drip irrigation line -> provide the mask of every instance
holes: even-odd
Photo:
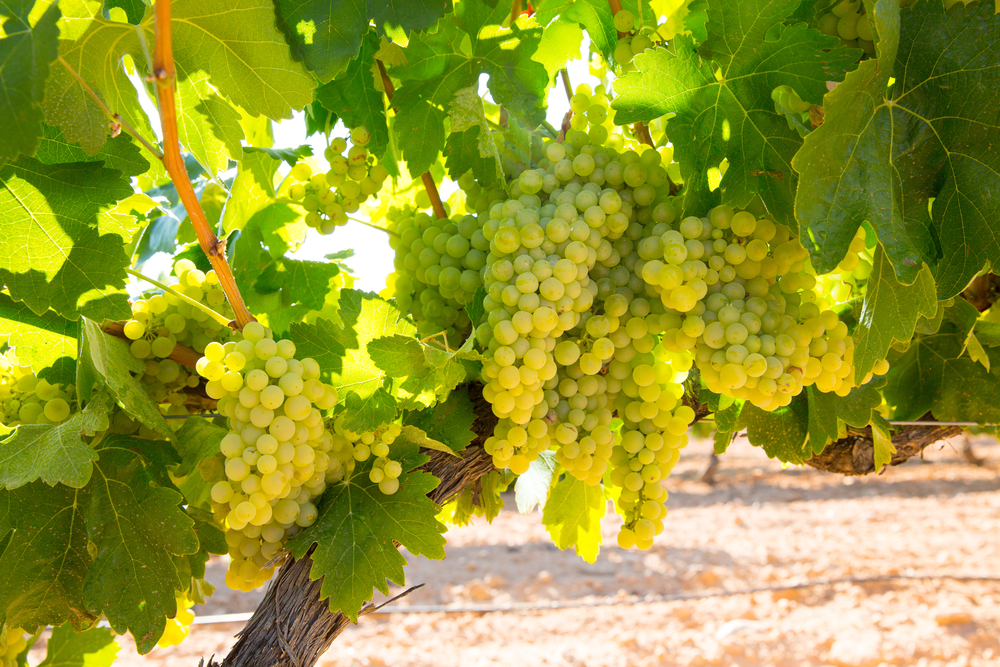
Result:
[[[371,613],[377,614],[478,613],[499,613],[545,611],[602,607],[627,606],[729,597],[843,584],[862,584],[898,581],[925,581],[1000,582],[1000,576],[984,575],[899,574],[867,577],[845,577],[833,579],[809,581],[804,583],[756,587],[738,590],[726,590],[697,593],[683,593],[649,596],[638,598],[607,598],[567,602],[525,603],[502,606],[484,605],[451,606],[443,605],[417,605],[405,607],[380,608]],[[206,616],[196,616],[193,625],[244,622],[250,619],[253,613],[234,613]]]

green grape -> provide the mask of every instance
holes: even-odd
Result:
[[[635,23],[635,18],[631,11],[625,10],[620,10],[613,18],[615,29],[619,32],[624,33],[628,33],[633,30]]]

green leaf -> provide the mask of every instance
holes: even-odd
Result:
[[[283,161],[292,167],[298,162],[305,158],[313,155],[313,148],[308,144],[303,144],[293,148],[250,147],[245,150],[249,153],[257,152],[265,154],[279,161]]]
[[[91,625],[99,617],[87,609],[82,600],[84,577],[93,561],[88,553],[84,519],[86,492],[59,485],[50,488],[39,481],[12,491],[0,491],[0,537],[9,536],[0,556],[0,619],[13,627],[33,628],[48,625],[57,626],[69,621],[78,627]]]
[[[84,319],[82,329],[81,364],[85,369],[96,373],[98,381],[107,386],[113,396],[127,413],[155,432],[164,435],[173,434],[156,405],[145,391],[144,386],[138,379],[132,376],[130,372],[143,373],[146,365],[131,354],[128,343],[123,340],[104,333],[94,322]],[[78,383],[81,399],[90,398],[83,390],[82,383]]]
[[[1000,422],[1000,406],[994,398],[1000,370],[995,364],[1000,358],[1000,350],[992,348],[985,351],[993,362],[991,371],[987,371],[982,364],[962,355],[964,334],[952,321],[946,320],[936,334],[916,335],[905,352],[890,357],[890,368],[884,394],[888,403],[896,408],[894,418],[905,421],[918,419],[930,410],[938,420],[973,421],[984,424]]]
[[[932,267],[941,299],[957,295],[986,263],[1000,262],[1000,241],[994,229],[1000,206],[995,194],[1000,185],[1000,157],[994,148],[1000,136],[1000,122],[995,113],[1000,85],[1000,20],[990,2],[974,3],[945,12],[941,3],[919,3],[898,13],[896,0],[869,3],[879,37],[879,59],[865,62],[828,96],[824,123],[807,138],[794,166],[803,175],[795,210],[805,230],[815,266],[820,273],[831,270],[844,255],[857,228],[864,220],[872,224],[902,284],[913,283],[924,262]]]
[[[614,82],[619,96],[612,105],[617,111],[615,122],[619,124],[648,121],[672,112],[670,136],[685,184],[684,195],[685,210],[701,214],[716,201],[710,186],[710,171],[718,178],[720,163],[726,158],[730,166],[721,181],[722,202],[744,209],[758,193],[772,215],[791,220],[796,182],[790,161],[803,141],[775,109],[769,92],[780,85],[789,85],[807,102],[821,105],[827,82],[840,80],[856,63],[862,52],[841,47],[837,37],[827,36],[803,24],[785,25],[781,23],[795,8],[798,2],[765,0],[733,2],[715,1],[708,4],[708,39],[697,48],[691,36],[677,35],[672,45],[674,52],[660,47],[635,56],[636,72],[627,74]]]
[[[372,396],[383,383],[387,374],[373,360],[368,351],[369,344],[376,339],[396,334],[411,336],[417,331],[392,302],[387,302],[374,294],[350,289],[341,291],[339,312],[343,327],[321,318],[312,324],[295,323],[291,327],[291,338],[296,343],[299,355],[316,359],[322,370],[322,378],[337,387],[342,400],[355,393],[361,400]]]
[[[779,408],[771,412],[764,411],[750,404],[745,404],[740,415],[740,426],[747,429],[747,437],[752,445],[762,447],[769,458],[775,458],[786,463],[802,464],[811,457],[815,451],[809,442],[808,419],[808,397],[800,395],[793,398],[789,406]]]
[[[333,3],[323,0],[277,0],[275,4],[279,27],[283,31],[296,59],[304,61],[307,67],[324,83],[330,80],[345,69],[351,60],[358,57],[364,36],[369,32],[369,25],[372,20],[380,34],[389,29],[401,29],[406,32],[424,30],[434,25],[438,19],[451,9],[450,0],[369,0],[353,3]]]
[[[394,420],[398,409],[397,401],[384,389],[380,387],[366,397],[356,392],[348,394],[344,402],[346,411],[350,415],[344,426],[356,432],[376,429]]]
[[[95,465],[95,474],[88,487],[90,501],[85,513],[88,540],[94,545],[94,562],[85,579],[83,596],[88,608],[103,612],[113,630],[119,634],[131,631],[140,655],[149,652],[163,633],[165,619],[176,614],[175,590],[184,590],[186,584],[178,575],[177,557],[198,553],[200,543],[193,529],[194,522],[180,509],[183,498],[179,492],[156,485],[149,469],[152,464],[133,450],[137,441],[128,436],[107,435],[98,446],[99,460]]]
[[[348,128],[363,126],[371,133],[368,148],[372,155],[381,156],[385,152],[389,139],[385,110],[384,94],[381,88],[375,86],[375,78],[380,76],[374,59],[380,48],[380,40],[373,31],[369,31],[362,42],[358,57],[350,62],[344,75],[316,89],[314,104],[318,104],[341,118]]]
[[[888,422],[879,415],[872,423],[873,446],[874,452],[874,471],[881,471],[883,467],[891,462],[891,457],[897,451],[891,439],[890,426]]]
[[[912,336],[919,316],[933,317],[937,309],[937,301],[933,276],[926,266],[916,274],[916,281],[907,286],[900,284],[885,252],[881,246],[875,250],[872,269],[858,322],[853,334],[856,343],[854,356],[855,378],[863,378],[873,368],[875,363],[886,356],[893,341],[907,341]]]
[[[576,22],[586,30],[591,41],[598,50],[609,62],[613,62],[613,52],[618,41],[617,32],[614,25],[612,12],[609,3],[598,0],[578,0],[570,5],[562,14],[563,20]]]
[[[184,420],[184,424],[177,433],[177,449],[182,461],[173,474],[179,477],[190,475],[196,471],[201,463],[220,452],[220,443],[229,431],[201,417],[192,417]]]
[[[7,0],[0,5],[0,68],[0,87],[4,92],[0,105],[0,125],[4,130],[0,135],[0,167],[21,155],[30,156],[34,154],[42,134],[42,115],[41,108],[50,63],[58,54],[58,30],[56,22],[60,16],[58,4],[52,3],[33,27],[29,21],[29,14],[35,3],[31,0]]]
[[[244,150],[244,155],[238,166],[238,172],[231,188],[231,194],[226,204],[222,219],[223,229],[226,234],[244,228],[257,212],[272,204],[275,198],[273,179],[281,160],[263,151]]]
[[[833,393],[824,393],[817,390],[815,386],[809,386],[806,390],[808,409],[808,444],[813,452],[820,453],[829,442],[836,440],[840,437],[841,427],[837,412],[837,405],[840,397]]]
[[[837,417],[854,428],[862,428],[870,424],[877,415],[875,411],[882,403],[881,390],[887,385],[885,376],[874,378],[864,385],[854,388],[846,397],[840,398],[837,403]]]
[[[401,432],[402,436],[410,443],[417,445],[421,448],[434,450],[457,456],[446,444],[430,437],[424,430],[412,425],[404,425]]]
[[[43,125],[44,134],[34,158],[44,164],[53,165],[77,162],[102,162],[105,167],[118,170],[127,176],[138,176],[150,170],[150,163],[142,154],[139,145],[128,135],[124,133],[107,141],[97,153],[92,155],[85,152],[79,144],[67,142],[60,128],[49,125]]]
[[[593,564],[598,554],[601,542],[601,532],[600,523],[606,512],[607,504],[603,490],[600,486],[591,486],[567,474],[553,486],[544,508],[542,520],[554,543],[561,551],[573,546],[576,554],[589,563]]]
[[[269,255],[275,259],[282,257],[290,250],[298,249],[306,238],[308,227],[304,221],[304,209],[299,209],[283,203],[275,203],[265,207],[256,213],[247,226],[257,225],[261,235],[261,240],[266,247]]]
[[[388,581],[403,585],[405,560],[395,544],[401,544],[411,554],[437,560],[444,558],[444,528],[436,518],[436,506],[427,496],[438,484],[438,480],[425,472],[412,472],[401,475],[399,491],[387,497],[368,479],[367,467],[356,469],[349,481],[328,488],[320,504],[320,515],[315,524],[288,542],[286,546],[296,558],[301,558],[313,543],[317,543],[310,578],[324,577],[320,595],[328,597],[331,611],[340,611],[353,621],[357,621],[357,613],[366,601],[370,600],[374,588],[388,595]]]
[[[32,159],[24,158],[0,170],[0,225],[5,231],[0,237],[0,283],[4,283],[13,299],[24,302],[39,315],[50,309],[69,319],[78,319],[81,314],[98,320],[127,318],[130,313],[124,286],[129,258],[124,249],[131,236],[105,208],[132,194],[132,188],[121,172],[91,163],[46,165]]]
[[[36,374],[62,360],[71,361],[76,359],[79,333],[79,323],[66,320],[51,310],[38,315],[22,303],[13,301],[6,294],[0,293],[0,338],[6,337],[7,345],[13,348],[19,364],[30,366]],[[73,379],[68,379],[66,383],[72,383]]]
[[[476,435],[472,428],[476,417],[472,403],[465,392],[452,392],[445,401],[437,403],[431,408],[419,411],[407,412],[404,420],[404,424],[414,426],[425,432],[429,437],[446,445],[450,451],[457,454],[461,452],[475,439]]]
[[[108,394],[102,392],[82,410],[60,425],[21,425],[8,437],[0,442],[0,488],[14,489],[39,479],[50,486],[61,484],[74,488],[83,488],[91,478],[94,463],[98,457],[92,446],[83,440],[83,436],[90,437],[109,428],[109,413],[112,403]]]
[[[109,629],[97,627],[78,632],[68,624],[53,629],[47,644],[46,658],[37,667],[110,667],[116,658],[120,647],[115,641],[114,634]]]
[[[289,118],[293,109],[300,109],[311,101],[313,81],[301,65],[293,62],[283,38],[274,25],[274,8],[269,0],[244,0],[237,5],[223,0],[175,0],[172,5],[172,45],[180,92],[178,114],[193,123],[200,114],[213,137],[213,145],[205,147],[207,154],[224,146],[235,151],[233,115],[222,108],[222,97],[209,96],[205,102],[199,95],[210,90],[232,101],[253,117],[264,115],[273,119]],[[117,113],[153,145],[158,142],[138,101],[136,90],[119,64],[122,57],[128,54],[141,72],[148,61],[134,26],[94,17],[77,41],[63,41],[61,55],[102,99],[113,113]],[[108,119],[65,67],[54,68],[46,90],[45,109],[49,124],[60,125],[68,141],[81,143],[85,151],[93,155],[105,142],[109,132]],[[153,15],[149,10],[140,25],[147,44],[154,44]],[[184,89],[186,80],[193,79],[196,83]],[[208,75],[207,84],[199,73]]]
[[[254,285],[255,289],[265,293],[283,290],[289,297],[282,301],[288,305],[300,303],[311,310],[322,310],[327,294],[331,291],[330,281],[339,274],[339,266],[335,263],[288,259],[279,259],[267,266]]]
[[[578,25],[564,17],[561,17],[545,27],[539,44],[533,59],[544,66],[549,76],[550,82],[565,66],[568,61],[578,60],[581,56],[581,49],[583,34]]]
[[[421,174],[427,171],[436,161],[445,140],[444,114],[429,101],[421,99],[401,107],[393,126],[398,134],[398,146],[411,174]]]
[[[177,103],[178,108],[177,119],[179,141],[211,175],[215,176],[228,169],[230,160],[239,161],[243,156],[242,142],[244,135],[240,122],[240,114],[231,104],[216,94],[208,81],[208,74],[203,71],[187,73],[178,68]]]
[[[469,87],[457,91],[449,109],[450,127],[451,131],[445,151],[446,155],[446,165],[454,181],[471,169],[476,177],[477,182],[484,187],[504,183],[504,174],[499,153],[487,121],[482,98],[478,95],[478,87]]]
[[[556,475],[557,464],[554,452],[546,451],[540,454],[538,458],[529,464],[529,469],[518,477],[515,483],[515,499],[519,512],[526,515],[530,513],[537,507],[544,511],[552,485],[553,479]]]

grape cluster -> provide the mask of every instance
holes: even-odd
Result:
[[[141,377],[147,392],[165,414],[186,414],[184,406],[189,397],[186,391],[201,384],[198,375],[169,358],[178,344],[202,353],[212,341],[227,341],[232,332],[203,310],[188,303],[169,291],[132,302],[132,318],[124,323],[124,334],[131,341],[130,350],[133,356],[146,362],[146,367]],[[214,271],[202,272],[190,260],[182,259],[174,264],[172,274],[163,279],[165,284],[195,301],[205,304],[226,317],[232,317],[231,309]]]
[[[395,251],[395,266],[394,286],[397,304],[402,311],[411,314],[419,332],[424,337],[444,331],[450,340],[461,345],[459,332],[469,332],[471,323],[464,309],[483,283],[479,272],[484,268],[489,245],[475,217],[466,216],[452,220],[435,218],[421,211],[390,209],[389,216],[395,236],[390,237],[390,245]]]
[[[818,24],[819,30],[825,34],[840,37],[842,44],[849,47],[860,48],[870,57],[875,57],[876,53],[874,45],[872,29],[863,4],[860,0],[840,0],[829,12],[820,17]]]
[[[613,122],[610,107],[610,102],[602,85],[593,90],[588,84],[579,84],[570,100],[570,107],[573,113],[570,122],[570,129],[567,133],[566,140],[569,145],[577,150],[588,144],[595,146],[607,146],[621,151],[625,144],[625,139]]]
[[[350,130],[351,146],[348,150],[346,138],[334,137],[324,154],[331,168],[325,173],[315,172],[307,162],[300,161],[291,170],[288,194],[293,200],[300,201],[307,212],[305,223],[324,234],[331,234],[336,227],[346,224],[349,214],[358,211],[362,203],[380,191],[389,174],[387,169],[368,153],[369,133],[365,126]]]
[[[263,567],[300,528],[313,524],[318,514],[312,500],[324,492],[333,440],[325,427],[322,412],[330,410],[338,400],[336,389],[319,381],[320,367],[314,359],[295,359],[295,344],[288,340],[274,341],[270,332],[257,322],[246,324],[240,340],[209,343],[197,365],[197,372],[207,380],[206,394],[218,400],[218,411],[228,418],[229,431],[219,446],[225,458],[225,480],[217,482],[211,489],[211,499],[217,506],[217,516],[225,522],[232,560],[225,579],[231,588],[250,591],[270,579],[274,569]]]
[[[2,647],[2,654],[0,654],[0,667],[18,667],[18,657],[27,647],[28,634],[22,628],[12,627],[6,628],[6,644]]]
[[[178,645],[190,634],[190,628],[196,615],[190,609],[194,603],[184,594],[180,594],[176,599],[177,610],[175,616],[167,619],[164,631],[157,643],[158,647],[165,648]]]
[[[613,18],[615,29],[620,35],[613,52],[614,59],[621,67],[623,72],[635,71],[632,61],[634,56],[654,46],[651,36],[656,38],[656,33],[652,31],[637,31],[635,24],[635,16],[631,11],[622,9]]]
[[[5,355],[0,356],[0,423],[10,427],[25,424],[58,424],[64,422],[71,416],[72,410],[71,406],[75,398],[75,385],[53,384],[36,376],[29,367],[19,366],[9,350]]]
[[[365,461],[374,456],[375,460],[369,474],[370,481],[377,484],[381,492],[386,495],[394,495],[399,487],[399,478],[402,473],[402,467],[400,462],[390,457],[391,446],[401,432],[401,428],[398,424],[392,423],[376,430],[357,433],[344,428],[345,415],[340,415],[333,421],[333,445],[330,451],[331,464],[326,474],[326,482],[331,483],[341,481],[349,478],[357,463]]]

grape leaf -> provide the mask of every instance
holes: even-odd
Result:
[[[815,386],[808,386],[806,391],[808,410],[808,443],[813,452],[820,453],[829,442],[836,440],[840,437],[842,426],[837,414],[837,402],[839,398],[835,393],[824,393],[817,390]]]
[[[406,560],[395,545],[400,544],[411,554],[437,560],[444,558],[444,528],[436,518],[436,506],[427,496],[439,483],[431,474],[417,471],[400,476],[400,487],[395,494],[386,497],[368,477],[368,466],[359,467],[348,481],[328,488],[319,505],[320,515],[315,524],[288,542],[286,546],[297,559],[303,557],[312,544],[317,543],[310,578],[324,577],[320,595],[328,597],[331,611],[340,611],[356,623],[359,609],[372,597],[374,588],[388,595],[388,581],[403,586]]]
[[[187,584],[179,578],[176,557],[195,554],[199,549],[199,541],[193,529],[194,522],[180,508],[183,498],[179,492],[156,485],[149,469],[152,464],[133,449],[138,441],[130,437],[110,434],[96,446],[100,457],[95,466],[95,473],[88,487],[89,502],[85,511],[87,538],[94,546],[94,562],[84,581],[83,599],[88,608],[103,612],[113,630],[119,634],[131,631],[139,654],[149,653],[163,633],[165,619],[176,614],[175,590],[183,590]]]
[[[544,96],[549,77],[543,65],[532,59],[541,39],[541,29],[532,18],[521,15],[511,29],[503,27],[510,15],[510,8],[498,3],[494,9],[480,0],[466,0],[457,6],[455,14],[439,23],[437,32],[413,35],[406,51],[407,63],[391,68],[391,74],[404,82],[393,99],[393,106],[399,110],[394,127],[410,172],[416,174],[426,170],[444,144],[444,124],[448,110],[460,89],[472,87],[477,90],[480,74],[489,75],[487,85],[494,100],[525,125],[534,127],[544,119]]]
[[[397,413],[397,401],[384,388],[379,387],[365,397],[356,392],[348,394],[344,402],[345,410],[349,417],[344,426],[356,432],[376,429],[394,420]]]
[[[873,265],[857,326],[852,334],[856,342],[854,356],[855,378],[863,378],[879,359],[885,358],[893,341],[907,341],[912,336],[919,317],[933,317],[937,309],[937,301],[934,280],[926,265],[916,276],[916,280],[909,286],[900,284],[884,249],[880,245],[874,253]]]
[[[471,169],[478,183],[484,187],[489,187],[495,184],[504,184],[504,173],[499,152],[486,119],[483,101],[474,86],[457,91],[449,109],[450,133],[445,150],[446,156],[446,165],[453,180],[457,179]]]
[[[873,445],[874,452],[873,457],[874,471],[880,471],[886,465],[890,464],[892,455],[896,453],[896,448],[892,441],[890,431],[890,425],[884,418],[879,415],[874,420],[872,425]]]
[[[802,464],[811,457],[816,450],[809,441],[808,421],[808,398],[800,394],[792,399],[789,405],[768,413],[748,403],[743,406],[739,422],[741,428],[746,428],[748,439],[752,445],[762,447],[769,458],[775,458],[786,463]],[[819,445],[820,452],[823,445]]]
[[[336,263],[301,260],[283,258],[270,263],[261,274],[254,286],[259,291],[265,293],[282,290],[290,297],[282,301],[287,305],[299,303],[312,310],[321,310],[330,288],[330,281],[339,274],[339,267]]]
[[[316,89],[314,105],[318,104],[342,119],[348,128],[363,126],[370,132],[370,140],[367,149],[376,157],[384,154],[389,140],[383,91],[375,86],[375,77],[379,76],[375,59],[380,47],[380,41],[373,31],[368,31],[361,45],[358,57],[350,62],[344,75]]]
[[[6,338],[7,345],[13,348],[19,364],[30,366],[36,374],[63,359],[72,362],[77,356],[79,323],[65,319],[51,310],[37,315],[23,303],[13,301],[7,294],[0,293],[0,338]],[[72,377],[59,379],[68,383],[73,383]]]
[[[311,324],[296,323],[291,326],[291,339],[295,341],[300,355],[315,358],[321,366],[323,378],[337,388],[343,401],[350,394],[357,394],[360,399],[369,398],[383,383],[387,373],[373,361],[367,346],[376,339],[396,334],[411,336],[417,331],[392,302],[388,302],[373,294],[350,289],[341,291],[339,314],[343,323],[342,327],[322,318]]]
[[[0,282],[5,284],[11,296],[40,315],[50,308],[68,319],[78,319],[81,314],[98,320],[127,318],[131,313],[123,286],[129,259],[122,246],[132,238],[104,208],[134,193],[121,172],[91,163],[46,165],[32,159],[23,158],[0,170],[0,225],[5,230],[0,239]]]
[[[240,115],[233,106],[216,94],[208,81],[208,75],[203,71],[187,73],[178,69],[177,106],[179,111],[177,115],[178,135],[180,142],[213,177],[228,169],[230,159],[238,161],[243,157],[242,141],[245,135],[240,124]]]
[[[879,59],[867,61],[828,96],[824,124],[808,137],[794,164],[802,179],[796,209],[818,272],[827,272],[839,262],[862,220],[871,222],[902,284],[913,283],[925,262],[933,268],[939,297],[946,298],[959,293],[985,264],[1000,262],[1000,242],[993,225],[1000,213],[1000,202],[995,195],[1000,186],[1000,157],[994,149],[1000,135],[1000,123],[994,111],[1000,102],[1000,19],[989,2],[974,3],[945,12],[941,3],[919,3],[898,14],[895,0],[882,0],[871,6],[879,39]],[[890,75],[896,79],[889,89]]]
[[[451,9],[451,0],[371,0],[353,3],[332,3],[326,0],[276,0],[275,7],[278,17],[278,25],[284,34],[296,59],[304,61],[309,70],[313,71],[322,83],[328,82],[349,66],[349,61],[357,57],[372,20],[380,35],[387,29],[398,29],[407,32],[429,29],[437,20]]]
[[[515,499],[519,512],[526,515],[530,513],[537,507],[544,511],[552,485],[552,481],[556,474],[557,464],[554,452],[546,451],[540,454],[538,458],[529,464],[529,470],[517,477],[515,484]]]
[[[274,25],[274,9],[269,0],[244,0],[237,5],[223,0],[175,0],[172,4],[173,52],[180,85],[200,72],[208,75],[207,88],[199,76],[192,87],[179,86],[178,114],[194,122],[199,115],[206,116],[201,128],[211,130],[213,145],[204,147],[207,154],[224,146],[236,151],[233,140],[237,133],[232,114],[221,110],[222,99],[214,96],[215,92],[231,100],[253,117],[263,115],[275,119],[290,117],[292,110],[304,107],[312,99],[312,80],[302,66],[292,61],[282,37]],[[104,101],[112,113],[117,113],[150,142],[158,142],[140,105],[136,91],[119,64],[121,58],[129,54],[138,67],[148,62],[135,26],[106,20],[98,16],[92,19],[85,32],[75,41],[62,40],[60,55]],[[85,151],[93,155],[104,143],[109,135],[108,119],[65,67],[55,67],[50,77],[45,96],[46,117],[50,124],[61,126],[67,141],[81,143]],[[154,43],[152,11],[147,11],[140,27],[148,44]],[[208,102],[202,100],[198,92],[214,92]]]
[[[9,536],[0,556],[0,619],[12,627],[32,628],[48,625],[57,626],[69,621],[76,627],[88,626],[99,617],[86,608],[82,601],[84,576],[93,561],[88,553],[84,519],[86,492],[60,485],[49,487],[39,481],[12,491],[0,491],[0,537]]]
[[[1000,350],[992,348],[986,351],[992,362],[990,372],[979,363],[962,355],[964,334],[951,320],[945,320],[938,332],[928,335],[916,334],[905,352],[892,354],[884,394],[889,404],[896,407],[895,418],[903,421],[918,419],[930,410],[938,420],[975,421],[979,423],[997,423],[1000,419],[1000,407],[994,399],[994,388],[1000,377],[1000,367],[995,366],[1000,358]]]
[[[606,512],[607,504],[603,489],[599,486],[591,486],[567,474],[553,486],[543,510],[542,520],[554,543],[561,551],[573,546],[576,554],[592,565],[596,560],[601,544],[601,532],[600,523]]]
[[[274,203],[258,211],[248,225],[257,225],[260,231],[262,241],[271,257],[275,259],[281,257],[291,250],[297,250],[305,240],[308,230],[308,226],[304,221],[304,210],[284,203]]]
[[[88,155],[79,144],[67,142],[60,128],[44,124],[44,133],[34,157],[41,163],[51,165],[78,162],[91,162],[102,161],[105,167],[118,170],[128,176],[136,176],[147,173],[150,169],[150,163],[142,154],[138,144],[127,134],[122,134],[107,141],[95,155]]]
[[[11,435],[0,442],[0,488],[15,489],[39,479],[50,486],[61,484],[74,488],[83,488],[91,478],[93,466],[98,457],[92,446],[81,439],[109,429],[109,413],[112,403],[108,392],[100,392],[82,411],[78,412],[61,424],[22,425],[17,427]]]
[[[134,357],[129,350],[129,345],[123,340],[104,333],[93,321],[84,319],[82,328],[81,363],[84,372],[96,373],[95,379],[106,386],[125,411],[155,432],[167,436],[174,435],[157,407],[145,391],[141,382],[129,372],[143,373],[145,368],[145,362]],[[78,390],[82,399],[90,398],[84,383],[78,383]]]
[[[220,452],[220,443],[228,432],[225,428],[218,426],[203,418],[197,417],[192,417],[184,420],[184,424],[177,434],[177,449],[181,459],[180,465],[172,472],[175,476],[180,477],[192,474],[202,462]]]
[[[110,667],[116,658],[120,647],[116,642],[112,631],[106,628],[95,627],[79,632],[67,624],[53,629],[47,644],[46,657],[37,667]]]
[[[0,135],[0,167],[21,155],[32,156],[38,146],[42,131],[42,116],[41,107],[50,64],[58,54],[58,30],[56,26],[60,13],[56,2],[49,6],[33,27],[29,21],[29,14],[35,3],[31,0],[4,0],[0,6],[0,87],[4,92],[0,105],[0,125],[4,130]]]
[[[414,444],[424,449],[429,449],[453,455],[456,455],[448,446],[443,443],[428,436],[424,430],[412,425],[403,425],[401,434],[407,442]]]
[[[465,371],[457,356],[461,351],[444,351],[417,341],[410,336],[397,335],[376,339],[370,342],[368,351],[374,364],[384,372],[391,382],[391,394],[399,400],[402,408],[414,409],[430,406],[440,396],[446,396],[465,376]]]
[[[235,230],[243,229],[255,214],[274,202],[275,194],[273,179],[281,160],[264,151],[245,150],[244,155],[238,166],[238,172],[231,188],[231,194],[226,204],[222,219],[223,230],[227,234]]]
[[[454,453],[460,453],[477,437],[472,428],[476,417],[472,403],[464,392],[452,392],[445,401],[437,403],[431,408],[419,411],[407,412],[403,422],[421,429],[431,438],[443,443]]]
[[[879,416],[873,411],[882,404],[882,396],[879,390],[886,384],[885,377],[878,377],[859,387],[855,387],[845,398],[832,393],[819,392],[814,386],[807,387],[809,447],[817,454],[821,453],[827,444],[846,435],[845,423],[856,428],[863,428],[872,423],[873,418]]]
[[[562,11],[562,21],[575,21],[586,29],[591,40],[608,62],[613,62],[613,53],[618,41],[618,35],[614,25],[611,4],[602,0],[577,0]],[[626,0],[620,3],[623,9],[630,11],[636,19],[637,28],[644,24],[653,25],[657,23],[655,15],[647,2],[634,0]]]
[[[308,144],[303,144],[296,147],[284,148],[260,147],[247,147],[247,152],[252,153],[256,152],[263,153],[277,160],[286,162],[290,167],[294,167],[296,163],[305,158],[313,155],[313,148]]]
[[[670,50],[659,48],[637,55],[633,61],[639,71],[616,79],[615,122],[619,124],[648,121],[668,113],[676,114],[670,121],[670,136],[685,184],[684,209],[702,215],[715,200],[709,180],[711,169],[715,174],[724,158],[730,165],[721,182],[722,202],[744,209],[758,193],[772,215],[791,221],[796,184],[791,161],[802,140],[775,109],[769,93],[776,87],[789,84],[807,103],[820,104],[827,89],[826,82],[840,80],[856,63],[862,52],[841,47],[837,37],[827,36],[801,23],[787,26],[781,23],[799,4],[792,1],[754,0],[735,2],[715,0],[708,5],[708,39],[696,48],[692,36],[677,35]]]
[[[540,43],[532,59],[542,64],[548,73],[550,81],[565,67],[567,62],[581,58],[581,49],[583,34],[579,25],[565,18],[561,17],[545,27]]]

